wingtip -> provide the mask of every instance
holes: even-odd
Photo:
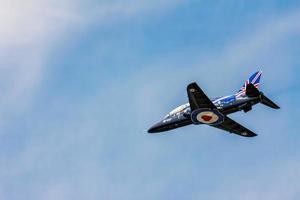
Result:
[[[247,135],[244,137],[249,137],[249,138],[253,137],[257,137],[258,135],[254,133],[252,134]]]
[[[199,91],[199,87],[196,82],[191,82],[193,83],[188,84],[187,89],[188,92],[194,92],[197,88]]]
[[[198,84],[195,82],[193,82],[187,85],[189,86],[186,87],[190,88],[188,87],[193,87]]]

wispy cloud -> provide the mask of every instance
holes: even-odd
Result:
[[[32,99],[35,93],[42,83],[44,77],[50,66],[46,66],[49,58],[49,54],[54,51],[65,38],[72,37],[73,31],[78,32],[87,28],[92,25],[96,25],[116,22],[127,18],[134,17],[140,18],[148,10],[153,10],[166,8],[170,5],[174,5],[176,1],[167,1],[163,3],[156,1],[118,1],[110,2],[106,1],[95,3],[97,2],[66,1],[60,2],[52,0],[41,1],[35,0],[23,1],[15,0],[3,1],[0,8],[0,54],[1,52],[0,70],[1,78],[0,85],[2,96],[0,102],[0,108],[1,112],[0,117],[2,126],[13,116],[21,112],[21,110],[29,106]]]
[[[72,9],[65,5],[57,3],[53,1],[39,1],[33,0],[25,1],[13,0],[11,1],[3,1],[0,10],[0,45],[1,59],[0,63],[1,85],[1,98],[0,103],[1,117],[1,124],[8,122],[10,118],[29,105],[30,99],[32,99],[35,92],[39,87],[43,78],[46,68],[49,50],[51,45],[62,37],[70,24],[75,21],[75,16]]]

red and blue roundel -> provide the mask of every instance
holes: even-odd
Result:
[[[191,115],[191,118],[194,124],[201,124],[216,125],[222,123],[224,120],[224,115],[223,115],[216,109],[200,109],[193,111]]]

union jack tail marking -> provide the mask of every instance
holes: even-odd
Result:
[[[247,80],[245,82],[241,88],[236,95],[237,97],[245,95],[246,91],[246,86],[251,83],[257,88],[259,87],[260,81],[262,75],[262,71],[258,71],[256,72]]]

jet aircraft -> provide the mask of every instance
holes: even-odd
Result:
[[[273,102],[260,91],[258,89],[263,71],[257,71],[246,81],[238,92],[232,95],[218,98],[209,99],[199,86],[195,82],[188,85],[187,88],[187,94],[189,102],[178,107],[165,116],[163,120],[152,126],[148,131],[148,133],[155,133],[167,131],[189,125],[193,124],[197,125],[204,124],[235,134],[246,137],[253,137],[258,135],[228,117],[229,114],[239,111],[249,112],[255,104],[261,103],[273,109],[279,109],[280,107]]]

